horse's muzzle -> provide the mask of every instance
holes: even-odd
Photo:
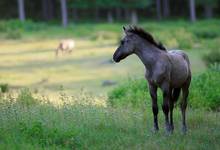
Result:
[[[120,62],[120,58],[118,53],[119,53],[117,49],[113,56],[113,59],[116,63]]]

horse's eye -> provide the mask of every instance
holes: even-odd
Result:
[[[124,44],[124,40],[122,40],[121,43],[122,46]]]

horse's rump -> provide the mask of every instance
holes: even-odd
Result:
[[[169,56],[172,67],[171,74],[171,81],[174,87],[176,86],[174,85],[180,85],[186,81],[189,76],[191,76],[190,65],[189,59],[187,55],[183,51],[179,50],[173,50],[168,52],[168,56]]]

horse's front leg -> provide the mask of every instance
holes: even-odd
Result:
[[[165,124],[166,130],[169,134],[170,133],[172,132],[172,128],[169,122],[169,111],[170,103],[171,93],[171,89],[168,83],[163,83],[161,87],[163,94],[163,102],[162,107],[165,117]]]
[[[152,101],[152,109],[154,117],[154,131],[158,131],[159,130],[158,123],[158,116],[157,118],[158,114],[158,110],[157,97],[157,86],[150,84],[149,83],[149,88]]]

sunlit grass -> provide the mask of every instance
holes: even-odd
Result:
[[[117,45],[98,46],[97,42],[93,42],[86,40],[76,40],[76,47],[71,55],[64,55],[56,59],[54,51],[58,44],[58,40],[46,40],[42,41],[21,42],[23,41],[6,42],[0,45],[0,52],[3,58],[0,60],[1,68],[0,82],[5,82],[12,86],[25,87],[30,87],[40,88],[45,87],[49,90],[53,90],[58,88],[50,88],[54,86],[58,87],[62,84],[68,91],[77,92],[80,88],[84,87],[96,93],[103,92],[110,88],[101,88],[102,81],[107,80],[114,80],[118,81],[129,76],[134,75],[139,76],[144,74],[144,68],[140,61],[137,57],[133,56],[130,57],[119,64],[109,63],[112,58],[112,55]],[[201,56],[196,53],[197,52],[188,52],[192,58],[192,66],[196,69],[195,72],[199,72],[205,68],[201,60]],[[197,68],[199,64],[201,67]]]

